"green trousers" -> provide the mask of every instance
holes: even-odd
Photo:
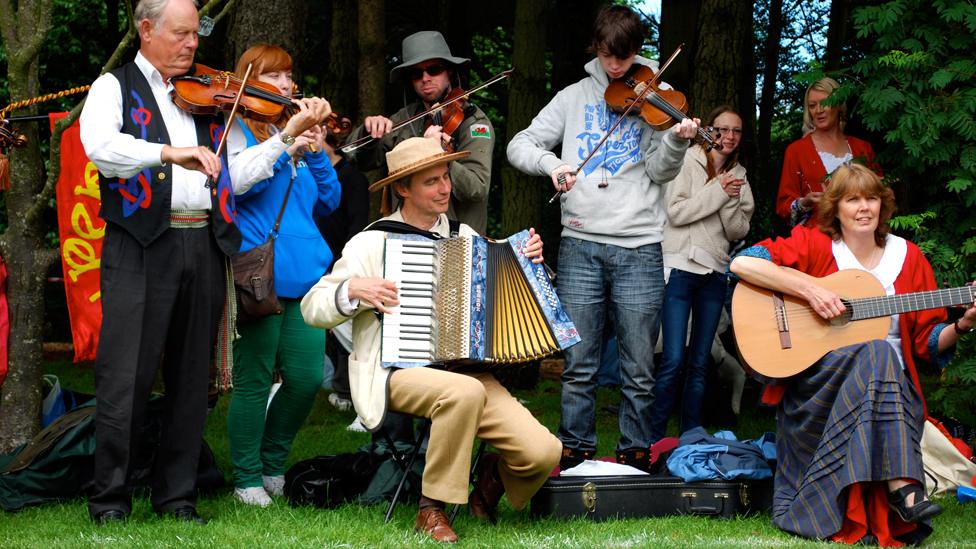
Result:
[[[282,475],[291,444],[312,407],[317,392],[322,385],[325,342],[325,331],[307,326],[300,312],[300,300],[281,300],[285,312],[238,326],[240,337],[234,344],[234,386],[227,419],[235,488],[262,487],[262,475]],[[274,369],[280,370],[283,383],[268,408],[268,399]]]

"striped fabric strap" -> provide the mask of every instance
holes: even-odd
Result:
[[[181,210],[173,209],[170,214],[170,228],[181,229],[202,228],[209,226],[210,214],[208,210]]]
[[[216,383],[219,392],[225,393],[233,387],[233,341],[239,337],[236,330],[237,309],[236,296],[233,279],[233,270],[230,258],[226,258],[225,277],[225,293],[226,297],[220,320],[214,358],[216,365],[217,376]]]

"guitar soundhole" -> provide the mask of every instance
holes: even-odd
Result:
[[[845,307],[845,310],[843,314],[828,321],[831,326],[838,327],[844,326],[852,321],[853,307],[850,301],[845,299],[841,300]]]

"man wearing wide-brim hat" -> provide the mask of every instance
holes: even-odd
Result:
[[[465,102],[462,122],[451,135],[444,134],[435,113],[393,131],[394,126],[440,103],[455,88],[461,88],[457,69],[471,60],[453,55],[443,36],[438,31],[420,31],[406,37],[402,43],[402,63],[393,68],[390,75],[390,82],[403,82],[405,87],[416,99],[388,118],[382,115],[366,117],[363,125],[353,131],[348,141],[352,141],[366,135],[371,135],[378,140],[353,152],[349,156],[360,170],[386,169],[385,154],[405,139],[418,136],[436,137],[450,143],[453,149],[470,153],[468,157],[453,163],[450,169],[454,186],[447,215],[470,226],[483,235],[487,224],[487,205],[491,174],[492,154],[495,137],[493,127],[484,112],[470,101]],[[396,208],[395,198],[387,192],[383,196],[384,216]]]
[[[376,313],[388,313],[399,304],[396,281],[384,279],[384,250],[387,233],[373,225],[349,240],[333,270],[312,287],[300,304],[306,323],[329,329],[349,320],[353,322],[353,353],[348,360],[352,401],[365,427],[376,432],[389,411],[430,418],[431,424],[416,529],[443,543],[458,540],[444,513],[445,503],[467,504],[476,517],[491,521],[502,494],[506,492],[513,508],[522,509],[545,480],[561,456],[561,443],[489,373],[460,373],[431,368],[386,369],[380,364],[381,324]],[[436,238],[449,237],[451,224],[446,216],[452,188],[451,165],[469,157],[469,152],[446,153],[436,138],[408,138],[386,154],[390,175],[372,185],[371,190],[390,189],[402,200],[401,208],[380,222],[401,222]],[[476,435],[499,450],[499,454],[487,453],[480,460],[474,492],[468,496],[470,459]],[[535,262],[542,262],[542,240],[530,229],[531,236],[522,252]],[[475,234],[473,228],[461,223],[457,230],[462,237]]]

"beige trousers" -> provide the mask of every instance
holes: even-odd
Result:
[[[546,479],[561,457],[562,444],[489,373],[465,374],[421,367],[397,370],[389,378],[389,410],[432,419],[422,484],[422,494],[429,498],[450,503],[466,503],[468,499],[469,474],[474,438],[478,437],[496,448],[501,455],[500,473],[510,504],[516,509],[523,508]]]

